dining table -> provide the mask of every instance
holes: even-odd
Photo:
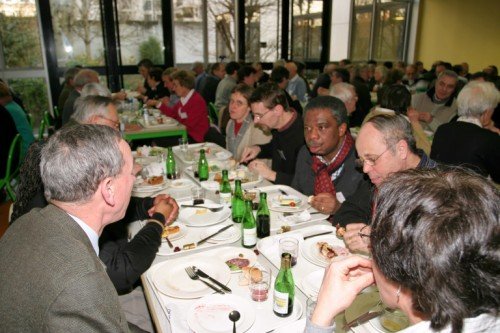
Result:
[[[164,239],[151,268],[141,276],[145,297],[157,332],[231,332],[231,323],[227,317],[219,318],[220,314],[210,312],[215,308],[219,309],[222,305],[233,306],[241,310],[242,318],[238,321],[237,332],[302,332],[305,326],[307,299],[318,294],[324,270],[328,263],[317,251],[317,243],[324,241],[343,248],[343,240],[336,238],[336,229],[327,220],[328,216],[321,214],[308,204],[308,197],[288,186],[273,184],[259,177],[253,178],[240,173],[248,185],[243,187],[245,192],[260,191],[266,192],[271,217],[270,236],[260,239],[254,248],[244,248],[241,243],[241,225],[231,221],[231,213],[228,207],[200,218],[196,208],[180,208],[179,216],[173,225],[179,227],[179,233],[174,237],[169,237],[170,245]],[[167,181],[161,186],[154,187],[149,191],[134,186],[133,196],[152,196],[165,193],[175,198],[179,205],[193,203],[192,188],[205,188],[205,206],[219,206],[218,189],[212,177],[222,168],[239,168],[231,160],[231,154],[223,148],[212,143],[203,143],[184,147],[173,147],[177,167],[180,171],[177,179]],[[272,297],[273,283],[270,284],[269,297],[264,303],[252,300],[249,287],[241,283],[244,274],[239,270],[230,270],[225,263],[234,258],[247,259],[249,266],[265,267],[271,272],[272,280],[276,279],[280,266],[278,243],[283,238],[296,238],[299,245],[297,263],[292,269],[295,286],[295,301],[292,315],[282,318],[273,314]],[[343,327],[346,322],[369,310],[380,301],[375,287],[360,294],[351,309],[336,317],[337,332],[344,332]],[[232,290],[230,294],[221,295],[214,293],[199,281],[190,280],[183,268],[195,265]],[[211,173],[208,182],[200,182],[192,172],[197,166],[197,157],[200,149],[206,149]],[[368,322],[350,330],[357,333],[377,332]],[[295,199],[297,204],[287,208],[275,203],[283,196]],[[227,227],[225,231],[198,246],[197,242],[223,228]],[[147,168],[148,158],[135,154],[136,162],[143,164],[143,168]],[[143,226],[144,222],[139,221],[131,226],[132,236]],[[149,159],[153,163],[162,160],[155,156]]]

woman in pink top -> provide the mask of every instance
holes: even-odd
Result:
[[[206,134],[209,129],[209,124],[208,113],[206,103],[202,97],[194,90],[195,82],[194,77],[186,71],[181,70],[173,73],[172,72],[173,86],[174,93],[179,97],[179,101],[172,107],[167,106],[169,104],[161,103],[157,106],[164,114],[177,120],[182,124],[185,125],[189,136],[194,142],[203,142]]]

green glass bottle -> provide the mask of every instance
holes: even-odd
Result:
[[[264,238],[270,236],[270,214],[267,203],[267,195],[265,192],[261,192],[260,195],[259,206],[258,206],[256,222],[257,224],[257,238]]]
[[[245,212],[245,205],[243,197],[243,194],[241,186],[241,180],[237,179],[235,181],[235,188],[231,203],[232,209],[232,220],[236,223],[241,223],[243,219]]]
[[[220,200],[220,204],[224,205],[228,207],[231,205],[232,195],[231,191],[232,192],[229,180],[228,174],[228,170],[222,170],[222,180],[220,184],[219,194]]]
[[[273,304],[273,311],[277,316],[282,317],[286,317],[292,314],[293,310],[295,289],[294,288],[294,282],[291,267],[291,255],[288,253],[283,253],[281,260],[281,265],[280,270],[276,278],[274,287]]]
[[[166,162],[166,168],[167,178],[170,179],[175,179],[176,177],[176,164],[174,156],[172,149],[172,147],[168,147],[167,157]]]
[[[244,217],[242,223],[242,246],[246,248],[252,248],[256,245],[257,241],[257,235],[256,224],[252,208],[252,200],[245,200],[245,212]]]
[[[200,156],[198,164],[198,176],[200,181],[204,181],[208,180],[209,176],[209,168],[207,160],[205,154],[205,150],[201,148],[200,152]]]

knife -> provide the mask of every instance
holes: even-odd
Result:
[[[215,236],[233,226],[234,225],[230,224],[220,229],[216,232],[200,240],[196,243],[196,246],[198,246],[205,242],[209,239]]]
[[[192,266],[193,270],[202,278],[204,278],[208,279],[220,287],[224,290],[230,293],[232,292],[232,290],[222,283],[213,278],[204,272],[200,269],[194,266]]]
[[[347,330],[351,328],[362,324],[376,317],[380,316],[383,312],[384,311],[377,311],[373,312],[367,312],[359,316],[355,319],[347,323],[342,329]]]
[[[310,238],[322,235],[325,235],[333,233],[333,231],[327,231],[329,232],[324,232],[311,235],[306,236],[305,235],[304,240]]]

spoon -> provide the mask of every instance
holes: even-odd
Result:
[[[240,318],[240,313],[238,311],[234,310],[232,311],[231,311],[229,315],[229,319],[233,322],[233,333],[236,333],[236,323]]]

